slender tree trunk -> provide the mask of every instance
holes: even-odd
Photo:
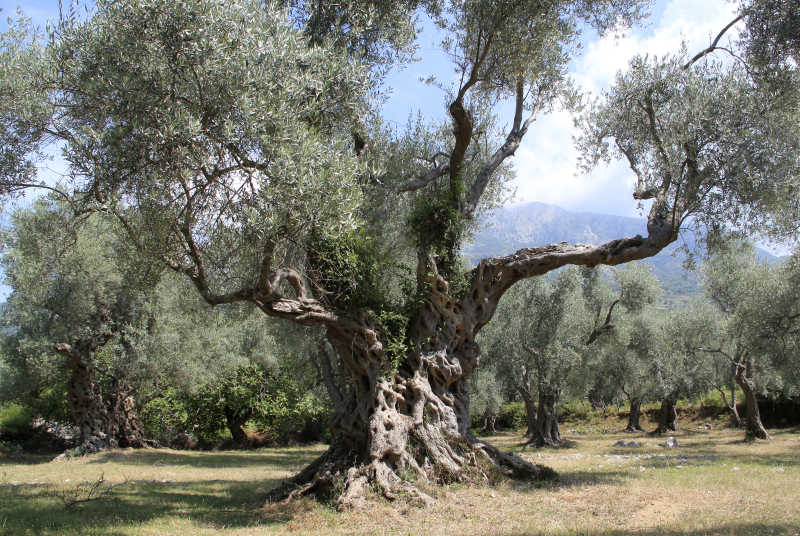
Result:
[[[540,387],[539,394],[539,400],[536,424],[536,431],[530,441],[538,446],[556,446],[560,444],[561,440],[558,422],[557,408],[558,400],[558,393],[546,387]]]
[[[655,431],[656,434],[662,434],[671,431],[677,431],[677,412],[676,407],[677,395],[673,393],[668,395],[663,398],[660,410],[658,427]]]
[[[525,435],[527,437],[533,437],[537,428],[537,408],[531,393],[525,389],[517,388],[524,402],[526,413],[526,421],[527,429]]]
[[[642,430],[640,425],[641,409],[641,398],[633,397],[629,399],[630,405],[630,409],[627,427],[626,427],[625,431],[632,432],[641,432]]]
[[[736,394],[736,387],[733,381],[731,387],[731,402],[729,408],[732,414],[732,421],[736,427],[742,428],[742,420],[739,414],[737,405]]]
[[[731,399],[729,403],[723,387],[717,385],[717,389],[721,395],[724,404],[731,414],[731,424],[736,427],[742,427],[742,421],[738,411],[736,397],[736,391],[735,376],[732,378],[730,387],[731,393]]]
[[[756,386],[754,375],[752,359],[747,358],[744,368],[739,365],[736,375],[736,382],[743,391],[745,396],[746,408],[745,429],[747,439],[763,439],[768,440],[770,437],[762,423],[756,395]]]

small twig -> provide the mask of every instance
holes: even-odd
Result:
[[[102,499],[111,496],[116,488],[130,483],[131,482],[127,477],[121,482],[113,484],[105,481],[103,472],[96,481],[88,483],[81,483],[71,490],[64,490],[58,495],[64,503],[66,509],[70,509],[79,504]]]

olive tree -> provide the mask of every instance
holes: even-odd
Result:
[[[614,274],[618,292],[617,298],[609,303],[604,322],[600,322],[602,308],[596,307],[596,326],[590,337],[595,346],[595,357],[589,361],[589,374],[602,379],[616,391],[622,393],[629,402],[630,410],[626,431],[633,432],[642,431],[640,423],[642,404],[653,398],[656,388],[653,378],[653,350],[659,339],[654,334],[656,319],[661,316],[656,306],[661,293],[660,282],[648,268],[640,264],[633,264],[625,269],[617,269]]]
[[[72,419],[80,431],[80,448],[87,453],[109,447],[122,446],[142,447],[146,445],[138,418],[129,376],[118,366],[133,355],[131,331],[136,325],[147,324],[147,294],[142,290],[156,285],[161,269],[145,266],[136,272],[125,269],[123,264],[114,260],[120,246],[102,218],[93,217],[76,227],[69,222],[69,213],[60,202],[42,199],[36,202],[31,210],[19,210],[13,214],[11,227],[3,236],[7,250],[1,259],[11,291],[3,316],[6,333],[4,344],[7,357],[16,372],[28,378],[16,388],[30,390],[29,396],[36,397],[42,389],[63,383],[63,369],[67,368],[66,395]]]
[[[487,357],[503,379],[512,385],[524,401],[532,443],[539,445],[558,445],[561,441],[558,423],[558,404],[584,360],[585,342],[590,330],[591,317],[585,303],[582,275],[578,269],[568,269],[558,274],[552,282],[537,278],[519,285],[509,292],[497,312],[497,319],[482,335],[479,340],[486,350]]]
[[[704,284],[708,295],[720,310],[724,318],[722,326],[717,335],[702,349],[714,357],[726,359],[733,369],[736,383],[742,390],[746,403],[745,428],[748,438],[770,439],[761,421],[757,395],[765,390],[770,377],[778,375],[775,360],[783,355],[776,351],[775,343],[785,337],[788,330],[794,329],[792,319],[796,306],[781,293],[780,270],[759,262],[756,258],[754,249],[746,243],[733,242],[721,246],[710,259],[704,270]]]
[[[476,439],[470,432],[468,382],[480,354],[474,337],[491,319],[503,295],[517,283],[567,265],[614,265],[651,256],[676,240],[688,216],[742,224],[772,223],[786,200],[758,179],[768,174],[780,183],[793,159],[775,175],[776,154],[787,155],[769,128],[728,129],[702,147],[711,98],[677,105],[668,100],[693,95],[677,76],[655,81],[648,70],[634,65],[631,85],[622,81],[609,105],[589,118],[600,144],[584,143],[592,162],[606,156],[606,136],[616,136],[640,180],[635,196],[655,200],[649,213],[646,236],[624,237],[599,245],[557,243],[482,261],[472,269],[462,267],[457,253],[481,211],[498,203],[511,172],[510,160],[540,112],[577,103],[566,71],[583,21],[602,31],[638,20],[644,2],[579,0],[544,2],[349,2],[327,7],[319,3],[292,3],[287,10],[268,1],[100,0],[87,20],[62,20],[45,46],[17,26],[3,38],[2,90],[12,96],[0,104],[2,144],[12,147],[0,183],[11,194],[29,186],[36,151],[49,141],[60,140],[69,170],[62,192],[79,211],[100,211],[114,216],[138,252],[189,279],[202,298],[213,306],[247,301],[271,317],[324,328],[345,386],[334,399],[336,414],[331,449],[274,494],[272,498],[341,491],[336,502],[341,508],[361,504],[370,484],[390,499],[403,491],[425,502],[431,499],[408,481],[411,476],[438,481],[465,478],[489,463],[508,475],[539,478],[553,473]],[[447,123],[418,122],[396,132],[382,124],[377,111],[385,67],[408,56],[417,6],[441,28],[457,76],[444,75],[438,82],[446,90]],[[714,151],[730,135],[766,156],[744,171],[730,159],[710,160],[702,150]],[[691,108],[692,129],[677,121],[653,126],[649,118]],[[704,78],[723,94],[746,90],[735,77]],[[750,122],[751,99],[742,98],[718,107],[728,118],[735,108]],[[494,121],[496,105],[510,100],[514,109],[505,126]],[[374,17],[384,17],[383,32],[372,32]],[[614,108],[632,113],[616,119]],[[688,130],[703,139],[683,139]]]

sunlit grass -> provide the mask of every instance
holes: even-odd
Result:
[[[185,452],[165,450],[117,451],[64,462],[53,462],[43,458],[28,458],[24,463],[0,458],[0,534],[204,535],[307,534],[704,534],[800,534],[800,432],[775,430],[773,442],[743,443],[741,431],[728,429],[704,431],[687,429],[676,434],[680,448],[666,451],[663,438],[626,434],[564,434],[572,443],[566,449],[523,449],[521,436],[512,434],[495,435],[491,440],[534,461],[556,468],[561,478],[545,485],[510,481],[492,488],[455,485],[431,490],[437,495],[437,504],[424,510],[401,501],[390,503],[377,501],[366,511],[338,513],[328,507],[309,501],[263,507],[264,492],[320,454],[325,446],[301,447],[253,451]],[[74,491],[81,481],[95,481],[102,474],[110,483],[128,482],[115,488],[110,496],[66,508],[61,495]],[[618,439],[642,441],[641,448],[617,448],[611,446]]]

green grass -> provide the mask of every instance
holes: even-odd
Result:
[[[514,434],[495,435],[490,440],[535,462],[551,466],[561,474],[557,481],[545,484],[508,481],[492,488],[455,484],[433,490],[438,502],[424,510],[400,500],[394,503],[375,501],[368,510],[339,513],[306,499],[286,505],[262,506],[266,491],[319,455],[324,445],[251,451],[188,452],[167,450],[121,450],[58,463],[36,455],[20,459],[0,458],[0,535],[131,535],[382,534],[486,534],[498,535],[549,534],[800,534],[800,431],[773,431],[774,441],[745,443],[740,430],[718,429],[699,431],[688,424],[676,436],[681,446],[673,451],[662,448],[663,438],[619,433],[564,434],[571,441],[566,449],[523,449],[521,436]],[[89,484],[102,474],[108,483],[118,484],[107,497],[65,507],[64,498],[80,498]],[[637,449],[611,447],[619,438],[640,440],[645,445]]]

